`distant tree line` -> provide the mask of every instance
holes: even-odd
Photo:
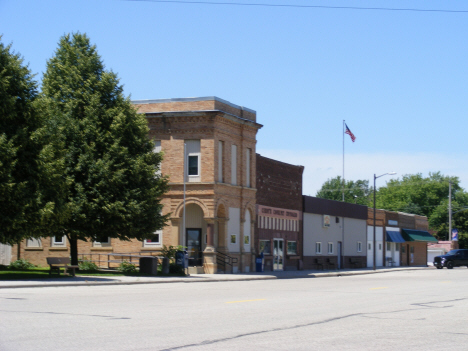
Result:
[[[449,228],[449,214],[448,210],[449,200],[449,183],[451,183],[452,205],[452,227],[457,228],[460,234],[460,247],[468,247],[468,194],[459,184],[459,178],[452,176],[444,176],[440,172],[430,173],[428,177],[424,177],[420,174],[408,174],[396,179],[391,179],[383,186],[376,189],[376,208],[386,210],[427,216],[430,228],[439,240],[447,240]],[[338,176],[326,181],[317,193],[316,197],[341,201],[343,188],[345,196],[345,202],[353,203],[373,207],[373,188],[367,180],[347,181],[343,182],[342,177]]]

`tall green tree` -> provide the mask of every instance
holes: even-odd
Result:
[[[399,211],[427,216],[429,218],[436,207],[440,205],[441,201],[448,198],[449,190],[449,181],[452,180],[452,192],[454,196],[458,192],[463,192],[463,190],[459,185],[459,181],[457,177],[442,176],[439,171],[434,173],[430,173],[428,177],[423,177],[422,174],[411,174],[405,175],[400,179],[390,179],[385,186],[378,189],[376,201],[376,207],[394,211]]]
[[[103,237],[109,237],[124,240],[136,239],[143,240],[163,226],[167,218],[161,215],[162,206],[159,201],[163,193],[167,191],[167,179],[161,176],[158,171],[162,155],[153,151],[154,145],[148,137],[148,127],[144,116],[136,112],[129,99],[123,96],[123,90],[115,73],[106,69],[94,46],[85,34],[77,33],[61,37],[55,56],[48,61],[46,71],[43,77],[43,88],[41,100],[48,114],[49,131],[62,141],[65,166],[64,176],[71,181],[66,190],[67,201],[63,205],[70,213],[69,219],[56,227],[56,232],[67,236],[71,249],[72,263],[77,264],[77,240],[96,240]]]
[[[367,180],[360,180],[354,181],[350,180],[343,183],[342,177],[338,176],[337,177],[329,179],[322,185],[321,189],[317,192],[316,197],[326,199],[334,200],[338,201],[342,201],[343,197],[343,189],[344,187],[345,202],[358,204],[363,205],[367,205],[369,201],[369,196],[371,192],[369,185]]]
[[[60,163],[54,163],[51,158],[53,154],[47,146],[43,131],[43,119],[39,109],[36,105],[37,93],[37,84],[33,79],[33,75],[23,61],[19,54],[12,52],[11,45],[6,46],[0,41],[0,214],[0,242],[12,244],[25,238],[42,236],[47,234],[48,224],[55,207],[54,196],[59,193],[60,187],[52,184],[60,172],[60,168],[54,168]]]
[[[420,174],[405,175],[400,179],[392,179],[387,182],[386,186],[379,188],[376,197],[376,207],[388,210],[423,215],[428,217],[430,228],[436,231],[439,239],[446,239],[448,234],[448,208],[449,182],[452,182],[452,203],[453,213],[468,205],[468,194],[460,187],[458,177],[445,176],[438,172],[434,173],[430,173],[428,177],[424,177]],[[462,213],[454,217],[454,221],[459,217],[461,222]]]

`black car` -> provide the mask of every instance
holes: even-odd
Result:
[[[441,269],[446,266],[448,269],[452,269],[453,267],[464,266],[468,266],[468,249],[459,249],[453,250],[444,255],[434,257],[434,265],[437,269]]]

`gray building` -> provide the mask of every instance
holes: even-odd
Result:
[[[329,269],[352,268],[361,268],[366,267],[367,217],[368,208],[365,206],[318,198],[307,196],[303,196],[303,261],[304,269]]]

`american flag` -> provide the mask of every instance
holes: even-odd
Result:
[[[348,134],[351,138],[352,142],[355,142],[356,137],[355,136],[350,130],[346,124],[345,123],[346,129],[345,134]]]

